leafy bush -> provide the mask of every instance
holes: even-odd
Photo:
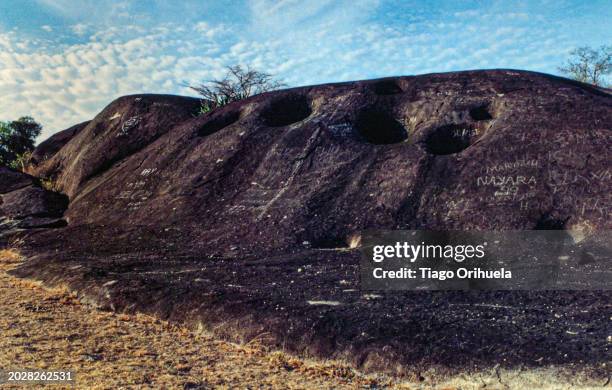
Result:
[[[47,190],[57,192],[59,192],[58,186],[57,184],[53,179],[49,178],[40,178],[40,185]]]
[[[9,164],[10,167],[16,170],[23,171],[25,171],[25,168],[33,153],[29,150],[25,152],[17,155],[13,161]]]
[[[13,121],[0,121],[0,165],[10,166],[14,168],[23,170],[26,162],[29,158],[31,152],[34,148],[35,139],[40,135],[42,128],[40,124],[35,121],[32,117],[26,116]]]

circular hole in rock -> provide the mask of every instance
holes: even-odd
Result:
[[[476,107],[470,109],[469,114],[472,119],[476,121],[488,120],[492,119],[492,115],[489,113],[487,105],[484,105]]]
[[[206,136],[214,133],[232,124],[238,120],[240,116],[240,111],[230,111],[228,112],[220,113],[216,115],[213,114],[209,119],[198,131],[198,136]]]
[[[390,95],[402,93],[403,91],[399,86],[395,80],[383,80],[377,82],[373,84],[372,88],[375,93],[379,95]]]
[[[471,145],[476,132],[471,126],[464,124],[449,124],[436,129],[426,138],[426,145],[429,152],[436,155],[446,155],[460,152]]]
[[[390,144],[399,143],[407,139],[408,134],[404,126],[387,113],[373,110],[368,110],[360,113],[357,119],[356,127],[360,135],[368,142],[374,144]]]
[[[297,95],[291,95],[279,99],[273,102],[262,114],[265,125],[273,127],[279,127],[288,125],[302,120],[308,117],[312,112],[311,108],[307,99],[305,96]]]
[[[565,220],[554,218],[549,214],[547,213],[542,215],[536,223],[535,230],[565,230],[566,223],[569,218]]]

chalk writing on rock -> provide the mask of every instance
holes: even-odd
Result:
[[[124,122],[122,123],[120,131],[115,135],[118,137],[124,136],[128,135],[130,130],[137,126],[140,122],[140,117],[138,116],[133,116],[128,119]]]
[[[332,135],[338,137],[347,137],[352,135],[353,133],[353,128],[351,124],[349,123],[342,123],[338,124],[330,125],[328,128]]]
[[[521,185],[531,187],[535,186],[537,183],[535,176],[511,175],[486,175],[477,177],[476,182],[477,187],[491,187],[495,188],[494,196],[499,197],[510,197],[517,194]]]
[[[475,136],[478,135],[478,129],[470,128],[467,127],[463,128],[453,128],[451,136],[457,138],[470,138]]]
[[[141,181],[131,182],[127,183],[126,187],[131,188],[138,189],[143,187],[146,185],[146,181],[144,180],[139,180]]]
[[[141,176],[145,176],[145,177],[153,174],[157,172],[158,169],[156,168],[145,168],[147,169],[143,169],[140,174]]]
[[[476,182],[477,186],[492,186],[501,187],[510,186],[527,185],[531,186],[537,183],[535,176],[509,175],[506,176],[502,175],[487,175],[483,176],[479,176]]]
[[[606,217],[610,216],[610,204],[608,204],[600,198],[592,198],[578,199],[574,199],[576,210],[580,213],[581,217],[590,212],[592,212],[598,215]]]
[[[151,190],[146,189],[149,179],[159,170],[156,168],[144,168],[138,175],[137,180],[126,183],[125,188],[114,199],[129,200],[127,206],[129,211],[134,211],[140,208],[144,203],[144,201],[148,200],[153,193]]]
[[[569,185],[580,186],[586,191],[590,189],[593,183],[603,183],[609,181],[611,177],[611,173],[609,169],[604,169],[587,172],[568,170],[560,171],[556,169],[551,169],[548,173],[548,184],[554,193],[564,191]]]
[[[499,172],[508,171],[520,168],[539,168],[540,164],[538,158],[525,158],[507,162],[502,162],[489,166],[485,167],[485,171],[487,175],[491,175]]]

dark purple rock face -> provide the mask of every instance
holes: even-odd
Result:
[[[37,146],[32,155],[30,161],[33,170],[39,165],[42,164],[56,153],[79,132],[89,124],[89,120],[73,126],[65,130],[56,133],[46,140]]]
[[[245,340],[266,333],[268,343],[301,353],[346,359],[364,368],[413,373],[424,367],[439,366],[441,371],[499,364],[518,365],[579,364],[596,367],[605,359],[610,293],[577,292],[491,292],[385,293],[371,299],[359,292],[358,253],[346,247],[348,238],[366,229],[425,229],[520,230],[555,227],[587,233],[610,228],[612,97],[607,92],[564,79],[530,72],[499,70],[437,74],[305,87],[263,94],[196,116],[198,99],[153,95],[125,96],[112,103],[33,170],[37,176],[54,178],[57,188],[70,198],[65,228],[27,233],[27,252],[38,255],[14,272],[18,275],[67,284],[101,306],[119,310],[139,310],[171,320],[203,325],[228,338]],[[570,337],[564,330],[576,325],[590,330]]]
[[[0,194],[8,193],[28,186],[32,185],[37,181],[33,177],[26,174],[23,174],[17,171],[4,166],[0,166]]]
[[[0,245],[6,245],[4,239],[16,231],[23,229],[61,227],[66,225],[62,216],[68,205],[68,198],[63,194],[47,190],[41,186],[39,180],[29,175],[4,167],[0,167]]]
[[[6,216],[16,219],[22,219],[30,216],[47,217],[60,217],[68,204],[67,199],[64,195],[52,192],[36,186],[29,186],[22,189],[16,190],[2,195],[2,210]]]

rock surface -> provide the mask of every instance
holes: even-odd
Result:
[[[4,194],[30,186],[34,185],[36,183],[36,179],[31,176],[3,166],[0,166],[0,194]]]
[[[608,354],[609,293],[569,292],[463,292],[365,294],[359,291],[358,252],[347,248],[349,239],[365,229],[570,229],[585,233],[610,228],[612,96],[607,92],[561,78],[531,72],[498,70],[437,74],[305,87],[263,94],[196,116],[198,99],[155,95],[125,96],[113,102],[89,123],[62,138],[63,146],[40,152],[30,173],[53,180],[56,188],[70,198],[65,228],[27,234],[25,249],[33,257],[14,273],[54,283],[67,283],[94,304],[116,310],[140,311],[210,329],[235,341],[262,338],[274,345],[309,355],[344,358],[362,367],[417,375],[429,367],[438,367],[437,373],[494,365],[581,365],[600,373]]]
[[[32,176],[4,167],[0,167],[0,236],[6,236],[21,229],[60,227],[67,225],[62,216],[68,205],[68,198],[63,194],[47,190],[41,186],[39,181]]]
[[[90,121],[86,121],[54,134],[36,147],[31,156],[30,161],[31,166],[30,169],[34,174],[38,165],[38,164],[48,159],[55,154],[80,131],[88,125]],[[48,166],[46,169],[49,170]]]

